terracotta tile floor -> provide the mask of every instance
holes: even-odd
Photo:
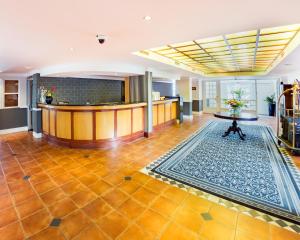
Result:
[[[150,239],[168,239],[172,240],[183,239],[231,239],[248,240],[266,239],[270,240],[281,239],[287,240],[300,239],[300,236],[294,233],[228,209],[197,197],[140,173],[140,169],[158,157],[195,131],[212,117],[206,114],[199,116],[195,116],[193,121],[186,121],[181,126],[175,125],[156,133],[151,139],[143,139],[130,144],[122,145],[113,149],[101,150],[81,150],[64,148],[49,144],[42,140],[33,139],[29,133],[20,133],[0,136],[0,158],[1,162],[0,183],[0,240],[37,239],[83,239],[87,240],[106,239]],[[261,122],[275,127],[275,120],[271,118],[261,118]],[[58,218],[62,220],[58,227],[53,227],[49,225],[54,218]],[[213,220],[205,220],[203,216],[209,213]],[[300,169],[300,158],[295,158],[296,163]],[[131,176],[131,180],[125,181],[124,176]],[[29,179],[22,179],[27,175]]]

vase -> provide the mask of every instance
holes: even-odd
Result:
[[[268,108],[269,112],[269,116],[275,116],[276,110],[275,111],[276,107],[276,104],[274,103],[269,103]]]
[[[235,108],[231,107],[229,110],[230,114],[233,115],[239,115],[241,111],[241,109],[239,108]]]
[[[51,104],[53,100],[53,97],[51,96],[46,96],[45,100],[47,104]]]

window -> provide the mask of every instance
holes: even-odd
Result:
[[[233,97],[232,91],[240,89],[245,93],[242,95],[242,99],[245,103],[247,107],[242,108],[246,111],[256,111],[256,85],[255,80],[244,80],[240,81],[236,80],[230,81],[232,80],[224,80],[226,81],[221,81],[221,108],[225,110],[226,109],[228,109],[228,107],[225,103],[224,99],[229,99]]]
[[[19,103],[18,104],[19,92],[19,84],[18,80],[5,80],[4,83],[4,107],[18,107]]]
[[[217,100],[216,102],[217,94],[217,83],[215,82],[206,82],[206,106],[210,108],[213,108],[217,107]]]

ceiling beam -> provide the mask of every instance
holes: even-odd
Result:
[[[175,47],[170,46],[172,45],[167,45],[168,47],[182,54],[192,60],[198,64],[202,65],[205,69],[206,68],[210,69],[210,67],[208,67],[205,65],[196,60],[187,54],[186,54],[183,52],[179,50]]]
[[[257,49],[258,49],[260,34],[260,29],[258,29],[257,32],[256,39],[256,43],[254,53],[254,57],[253,61],[252,70],[254,70],[256,62]]]
[[[208,55],[212,60],[218,64],[218,66],[219,66],[224,69],[224,68],[223,64],[220,63],[218,59],[214,58],[214,56],[209,53],[206,49],[201,46],[201,44],[200,44],[195,41],[193,41],[196,45]]]
[[[240,67],[238,65],[234,56],[230,45],[225,35],[221,36],[223,37],[223,39],[225,42],[229,51],[231,54],[232,59],[235,65],[238,70],[239,71],[240,71]]]

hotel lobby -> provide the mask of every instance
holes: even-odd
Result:
[[[300,240],[300,20],[298,12],[300,5],[297,1],[274,2],[270,0],[246,2],[233,0],[225,1],[195,1],[178,2],[138,1],[40,1],[32,0],[21,2],[4,0],[0,9],[0,122],[0,240],[132,240],[136,239],[155,240]]]

